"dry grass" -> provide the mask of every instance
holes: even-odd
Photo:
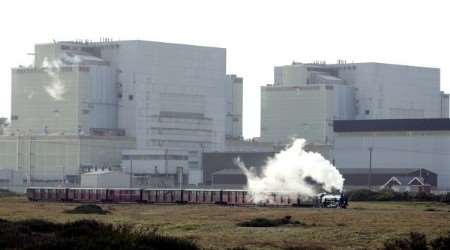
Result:
[[[450,207],[444,204],[436,203],[394,202],[352,202],[349,209],[278,208],[242,207],[230,207],[199,205],[154,205],[132,204],[107,204],[101,205],[112,213],[107,215],[81,215],[64,213],[65,210],[71,209],[80,204],[66,203],[42,203],[29,202],[22,197],[0,198],[0,218],[11,220],[16,220],[36,218],[59,222],[71,221],[86,218],[112,223],[131,224],[141,228],[150,228],[169,235],[193,239],[204,248],[223,249],[235,247],[246,247],[250,249],[276,249],[299,246],[321,246],[331,249],[373,249],[382,246],[383,240],[407,235],[411,231],[425,233],[430,239],[450,231]],[[291,215],[293,220],[298,220],[312,226],[291,225],[271,228],[247,228],[235,226],[237,223],[257,217],[273,218],[280,218],[287,215]]]

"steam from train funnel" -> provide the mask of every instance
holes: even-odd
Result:
[[[247,188],[255,203],[266,201],[268,199],[271,192],[275,192],[287,195],[291,195],[293,199],[298,196],[311,197],[322,191],[330,192],[334,190],[342,190],[344,179],[337,169],[327,160],[321,154],[313,152],[306,152],[304,148],[306,141],[303,139],[295,139],[293,143],[277,154],[273,158],[269,158],[266,163],[258,173],[254,167],[247,168],[239,159],[235,159],[235,164],[240,167],[247,177]]]

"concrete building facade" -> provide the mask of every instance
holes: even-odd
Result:
[[[243,118],[242,114],[243,110],[243,78],[235,75],[227,75],[225,87],[226,109],[226,126],[226,138],[231,139],[242,139],[242,124]]]
[[[186,177],[186,184],[199,184],[202,178],[201,153],[209,151],[224,151],[226,138],[242,138],[242,78],[232,75],[226,77],[226,50],[221,48],[143,41],[116,41],[107,40],[100,42],[59,42],[35,45],[35,64],[28,68],[20,67],[12,70],[12,124],[3,141],[24,141],[27,137],[33,143],[36,137],[40,140],[61,140],[69,144],[84,145],[79,141],[87,140],[101,144],[107,139],[112,147],[122,148],[109,157],[114,163],[119,156],[124,170],[137,175],[153,174],[155,166],[171,175],[176,175],[181,171]],[[82,152],[91,149],[81,145],[78,155],[73,156],[73,166],[64,168],[70,175],[82,172],[85,161]],[[44,174],[49,181],[58,178],[57,170],[40,170],[28,175],[30,179],[42,179]],[[17,154],[25,156],[27,151],[20,146],[11,152],[8,159]],[[18,169],[24,164],[11,165],[6,159],[0,166]],[[42,155],[53,154],[67,157],[59,149],[54,152],[43,150]],[[96,157],[100,159],[103,151],[99,151]],[[164,168],[165,164],[174,168]],[[95,167],[99,164],[87,164]],[[56,167],[50,164],[49,169]],[[134,170],[129,166],[136,165]]]
[[[131,176],[119,171],[94,171],[92,172],[83,173],[81,176],[80,186],[90,188],[127,188],[131,187]]]
[[[344,85],[315,84],[317,85],[278,86],[265,86],[261,88],[261,141],[284,145],[290,142],[292,138],[299,137],[305,138],[309,143],[324,144],[331,144],[333,139],[332,121],[338,119],[354,119],[354,89]]]
[[[135,142],[132,138],[121,136],[116,137],[108,136],[48,136],[4,136],[0,137],[0,144],[2,148],[0,151],[0,161],[2,169],[9,169],[21,172],[26,179],[27,185],[79,185],[79,178],[81,173],[91,171],[95,169],[115,169],[117,170],[121,168],[121,151],[135,147]]]
[[[274,74],[274,85],[262,86],[261,93],[261,140],[266,141],[279,142],[283,143],[293,137],[303,137],[313,142],[333,144],[332,120],[371,119],[431,118],[448,118],[448,95],[440,91],[440,70],[436,68],[431,68],[375,63],[348,63],[328,64],[322,63],[304,64],[295,62],[291,65],[275,67]],[[334,90],[327,95],[320,93],[321,87],[325,90]]]
[[[12,109],[11,130],[21,134],[69,134],[76,135],[81,133],[89,134],[91,129],[117,129],[117,111],[118,105],[116,91],[111,70],[108,66],[95,66],[67,65],[58,67],[38,68],[17,68],[12,70]]]
[[[338,168],[342,168],[387,169],[397,169],[401,168],[410,169],[427,169],[437,174],[437,188],[445,190],[450,190],[450,119],[382,119],[380,120],[369,120],[335,121],[334,129],[336,134],[334,149],[334,155],[335,163]]]
[[[151,159],[155,157],[165,159],[167,151],[172,152],[174,159],[166,159],[167,164],[181,167],[183,172],[191,176],[188,183],[197,184],[201,174],[201,152],[210,150],[219,151],[224,149],[225,139],[225,115],[226,53],[225,49],[208,47],[138,41],[136,41],[119,44],[117,61],[120,72],[119,79],[122,98],[119,102],[123,110],[119,110],[119,125],[127,123],[131,120],[135,121],[135,131],[131,132],[136,136],[137,146],[136,151],[126,151],[123,155],[123,164],[124,168],[132,163],[127,158],[139,157],[133,162],[151,169],[143,172],[132,171],[136,174],[144,174],[152,171],[156,165],[159,169],[165,169],[160,161]],[[169,168],[167,174],[175,175],[180,168]],[[182,164],[176,158],[185,159]],[[123,125],[126,130],[134,130],[126,127],[128,125]],[[154,152],[161,152],[157,157]],[[153,152],[146,155],[147,150]],[[185,155],[189,156],[186,161]]]

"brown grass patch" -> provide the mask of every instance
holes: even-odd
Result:
[[[134,225],[138,227],[155,228],[160,232],[169,235],[194,239],[203,248],[222,249],[238,247],[245,247],[249,249],[284,249],[288,247],[299,247],[309,243],[313,246],[338,249],[358,249],[365,248],[374,249],[383,246],[384,240],[406,235],[412,231],[423,233],[431,239],[447,233],[450,226],[450,213],[447,212],[448,206],[441,203],[411,202],[352,202],[349,209],[284,208],[242,207],[233,207],[201,205],[187,205],[183,206],[165,205],[123,204],[107,205],[107,209],[115,212],[106,215],[84,214],[68,214],[63,211],[72,209],[80,204],[68,203],[49,203],[29,202],[24,197],[0,198],[0,218],[11,220],[16,220],[37,218],[58,222],[74,221],[80,219],[93,219],[109,223]],[[306,227],[288,226],[264,228],[249,228],[237,227],[237,223],[259,217],[273,219],[278,219],[287,215],[292,216],[292,220],[298,220],[309,225],[321,225],[313,227]],[[424,211],[431,208],[437,211],[431,212]]]

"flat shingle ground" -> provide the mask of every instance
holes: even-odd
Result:
[[[424,232],[430,239],[439,235],[443,235],[450,231],[450,206],[442,203],[412,202],[351,202],[349,209],[285,208],[247,207],[233,207],[209,205],[156,205],[134,204],[101,204],[105,208],[112,212],[107,215],[77,215],[64,213],[65,210],[71,209],[78,205],[73,203],[28,202],[24,197],[14,197],[12,198],[0,198],[0,219],[17,220],[34,218],[60,222],[71,221],[81,219],[93,219],[116,224],[130,224],[141,230],[156,230],[161,233],[192,239],[204,248],[223,249],[235,247],[246,247],[250,249],[276,249],[299,246],[321,246],[332,249],[374,249],[382,246],[383,241],[387,239],[404,236],[411,231]],[[305,223],[307,225],[292,225],[268,228],[248,228],[238,227],[236,223],[258,217],[273,218],[280,218],[289,215],[294,219]]]

